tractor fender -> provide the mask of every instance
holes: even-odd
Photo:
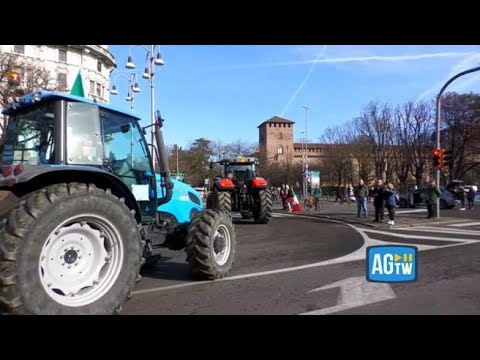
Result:
[[[252,189],[257,189],[259,190],[268,188],[268,183],[264,178],[260,177],[256,177],[251,180],[251,185]]]
[[[234,183],[228,178],[221,178],[215,181],[215,187],[220,190],[233,190],[235,187]]]
[[[93,183],[98,187],[104,189],[110,189],[112,193],[120,198],[124,198],[126,204],[130,209],[135,210],[137,221],[141,221],[140,209],[136,200],[131,190],[116,176],[102,169],[88,166],[62,165],[25,165],[20,166],[18,165],[11,165],[14,170],[18,168],[17,172],[12,172],[6,178],[0,171],[0,190],[9,191],[19,198],[34,191],[53,184],[74,182],[87,183]]]

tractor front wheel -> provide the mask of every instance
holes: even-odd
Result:
[[[108,191],[97,188],[91,184],[71,183],[52,185],[25,196],[18,207],[10,211],[6,218],[0,222],[0,307],[4,312],[14,314],[58,314],[62,315],[113,314],[120,312],[125,301],[130,298],[142,264],[142,241],[139,229],[133,214],[123,201]]]
[[[218,210],[208,210],[195,217],[189,226],[186,239],[187,245],[185,249],[187,255],[186,259],[189,265],[191,275],[195,278],[205,280],[213,280],[222,278],[228,275],[233,265],[234,261],[236,246],[236,241],[234,227],[232,220],[231,213]]]

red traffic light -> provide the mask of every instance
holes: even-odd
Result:
[[[9,71],[8,74],[8,80],[9,84],[15,85],[20,83],[21,81],[21,79],[20,74],[14,71]]]
[[[432,153],[433,156],[436,157],[440,157],[441,151],[440,149],[434,149]]]

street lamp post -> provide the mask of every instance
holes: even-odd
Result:
[[[140,89],[137,82],[137,75],[134,73],[132,73],[129,78],[127,75],[119,74],[114,77],[112,89],[110,92],[111,95],[117,95],[120,93],[119,92],[116,85],[116,81],[118,77],[124,78],[128,80],[128,86],[129,92],[128,90],[127,96],[125,100],[130,103],[130,109],[133,114],[134,112],[134,99],[135,93],[139,93]]]
[[[480,67],[476,67],[471,69],[461,72],[451,78],[444,84],[436,98],[436,149],[440,149],[441,144],[440,143],[440,136],[441,114],[441,99],[442,95],[446,89],[453,81],[462,76],[473,72],[480,71]],[[436,168],[436,185],[440,187],[440,168]],[[436,208],[436,217],[439,218],[440,216],[440,199],[437,199]]]
[[[163,66],[164,62],[159,51],[157,53],[155,57],[155,52],[158,45],[151,45],[150,49],[143,45],[131,45],[129,48],[129,55],[125,67],[128,69],[135,69],[135,65],[133,62],[131,55],[131,49],[134,47],[140,47],[146,51],[146,65],[144,73],[142,76],[145,79],[150,81],[151,112],[151,145],[155,144],[155,81],[155,72],[154,70],[155,66]],[[155,170],[156,164],[154,160],[154,172]]]
[[[307,146],[308,138],[308,110],[311,109],[309,105],[304,105],[303,107],[305,111],[305,151],[304,158],[303,179],[304,184],[303,189],[303,193],[304,197],[307,195],[308,189],[307,173],[308,165],[308,144]]]

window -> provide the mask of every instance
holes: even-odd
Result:
[[[100,72],[102,71],[102,64],[99,60],[97,63],[97,71]]]
[[[16,114],[8,123],[7,134],[2,163],[12,165],[23,163],[33,165],[48,164],[54,160],[53,152],[54,142],[54,104],[50,102],[45,105],[34,107]]]
[[[14,45],[14,53],[23,54],[25,53],[25,45]]]
[[[60,90],[66,90],[67,88],[67,74],[63,73],[58,73],[57,78],[58,86]]]
[[[277,149],[277,154],[282,155],[283,153],[283,148],[280,144]]]
[[[89,91],[91,95],[94,95],[95,93],[95,82],[92,80],[90,80],[90,91]]]
[[[119,114],[104,110],[100,110],[102,133],[104,146],[103,153],[103,158],[104,164],[111,168],[113,172],[122,179],[124,183],[132,189],[132,185],[141,184],[148,184],[148,180],[146,173],[151,171],[147,150],[145,146],[141,131],[132,118]]]
[[[98,97],[102,97],[101,90],[101,85],[102,84],[98,83],[96,85],[96,94]]]
[[[67,50],[65,49],[59,49],[59,61],[62,62],[67,62]]]
[[[277,137],[279,140],[283,139],[283,135],[280,131],[280,134],[279,132]]]
[[[103,154],[102,141],[98,135],[100,131],[98,119],[99,119],[98,106],[83,103],[73,102],[69,102],[67,109],[67,136],[66,140],[67,150],[67,160],[69,164],[103,165]]]

